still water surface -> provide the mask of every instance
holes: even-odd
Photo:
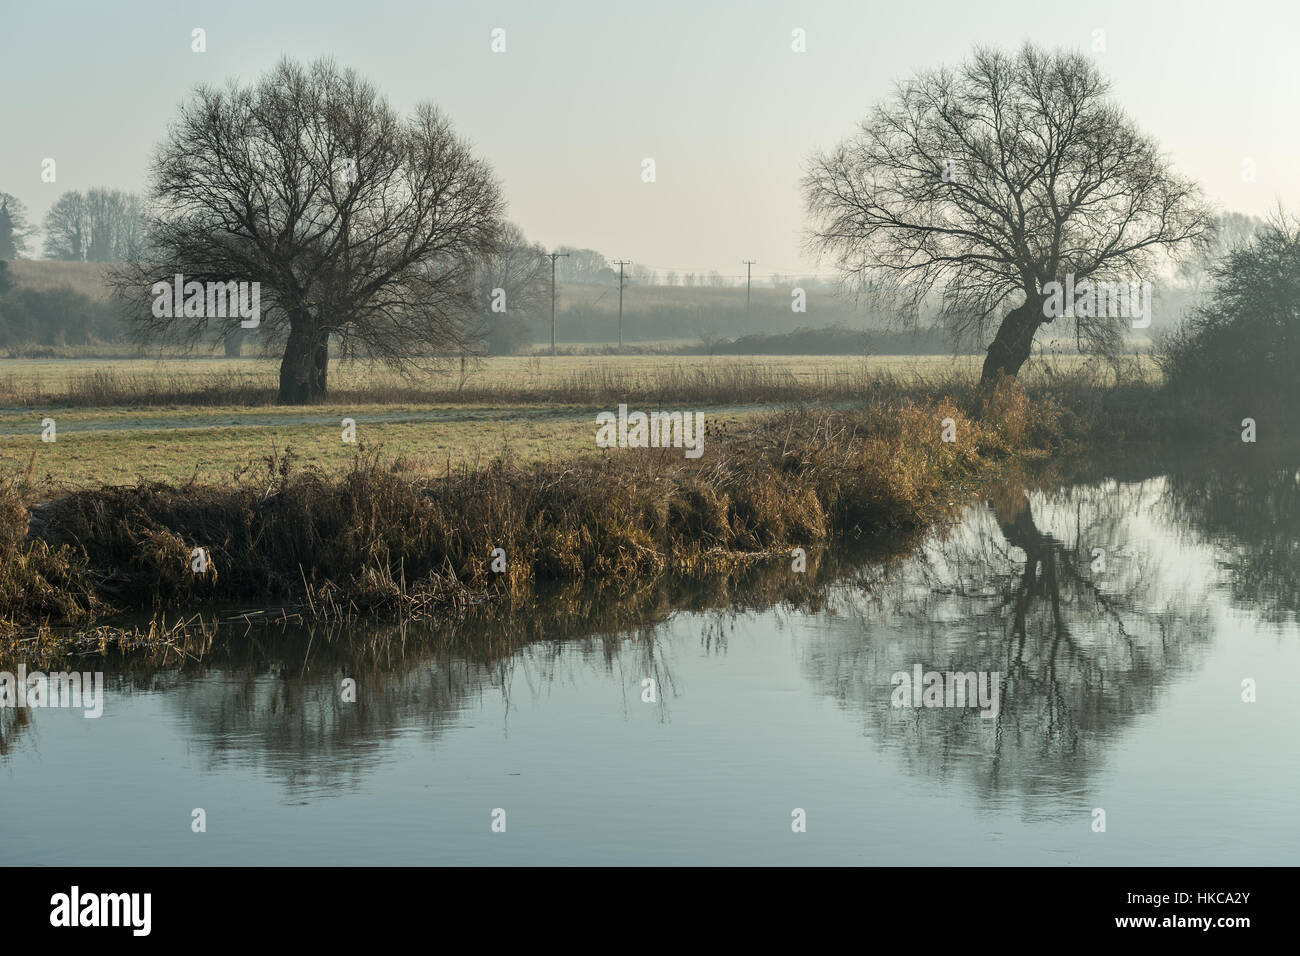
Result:
[[[1300,858],[1296,797],[1300,789],[1300,483],[1294,463],[1166,463],[1158,468],[994,488],[950,526],[889,561],[816,553],[798,580],[785,564],[684,595],[658,591],[612,600],[559,599],[525,619],[458,627],[352,629],[345,637],[261,631],[200,663],[160,669],[117,659],[81,666],[107,672],[105,716],[93,721],[72,710],[0,711],[0,862],[8,864],[1138,864],[1295,864]],[[998,672],[998,717],[982,720],[977,709],[892,707],[892,674],[924,670]],[[358,702],[340,702],[343,678],[358,680]],[[207,832],[191,832],[192,809],[206,811]],[[806,811],[807,832],[792,833],[793,809]],[[506,833],[491,832],[493,809],[505,810]],[[644,679],[654,679],[658,701],[643,702]],[[1242,702],[1245,679],[1256,682],[1256,702]],[[1105,810],[1105,832],[1094,832],[1095,809]]]

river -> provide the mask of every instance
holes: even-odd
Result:
[[[374,624],[345,628],[229,629],[205,659],[159,667],[131,657],[81,660],[78,669],[105,671],[104,716],[87,720],[79,709],[0,709],[0,861],[9,864],[1144,864],[1294,864],[1300,856],[1294,801],[1300,789],[1300,484],[1293,455],[1266,459],[1248,446],[1226,458],[1188,452],[1148,465],[1092,465],[990,488],[957,517],[886,557],[844,543],[810,555],[807,572],[774,561],[723,581],[557,592],[526,611],[452,624]],[[997,707],[900,705],[896,675],[975,672],[997,691]]]

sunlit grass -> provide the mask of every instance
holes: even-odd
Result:
[[[403,376],[385,368],[334,361],[330,373],[330,402],[337,404],[389,404],[447,402],[570,402],[613,398],[666,398],[723,403],[854,397],[882,380],[927,387],[948,381],[966,384],[979,378],[980,356],[668,356],[616,355],[608,356],[491,357],[423,375]],[[0,407],[29,408],[75,405],[180,405],[254,406],[275,404],[279,367],[277,360],[246,358],[198,360],[0,360]],[[1076,354],[1035,359],[1022,373],[1021,382],[1030,388],[1089,368],[1104,378],[1109,369]],[[1128,375],[1155,379],[1155,366],[1146,356],[1126,359]]]
[[[301,463],[328,469],[338,468],[355,456],[357,445],[343,442],[342,419],[355,419],[357,442],[382,451],[392,470],[415,477],[433,476],[464,467],[475,467],[504,454],[522,463],[595,456],[595,410],[573,406],[336,406],[303,408],[248,408],[62,409],[55,411],[56,442],[41,442],[40,418],[25,412],[0,412],[0,475],[28,476],[28,497],[43,499],[80,488],[145,481],[224,483],[249,463],[290,448]],[[713,424],[738,423],[748,414],[742,411],[709,412],[708,419]]]

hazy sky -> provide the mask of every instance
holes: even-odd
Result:
[[[1300,5],[1295,0],[1054,4],[1038,2],[711,2],[707,0],[466,2],[315,0],[301,3],[0,0],[0,189],[20,197],[38,222],[60,191],[101,185],[143,191],[148,159],[177,105],[196,83],[256,78],[284,54],[307,60],[327,53],[371,79],[402,111],[423,98],[437,102],[495,167],[514,218],[537,242],[586,246],[662,269],[743,274],[742,259],[756,259],[755,275],[815,270],[816,262],[802,253],[803,213],[798,185],[808,155],[848,135],[874,102],[914,70],[959,62],[980,42],[1014,48],[1025,40],[1091,51],[1095,29],[1104,29],[1106,50],[1097,55],[1120,103],[1161,143],[1179,170],[1198,179],[1221,207],[1264,215],[1279,202],[1300,211]],[[57,184],[39,181],[44,157],[57,159]],[[191,29],[207,31],[207,53],[191,53]],[[491,29],[505,28],[507,52],[491,53]],[[657,183],[641,182],[641,160],[656,160]],[[807,32],[807,53],[791,52],[791,30]],[[1257,166],[1256,182],[1242,180],[1245,158]]]

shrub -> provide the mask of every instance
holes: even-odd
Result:
[[[1300,397],[1300,222],[1281,216],[1257,232],[1252,240],[1231,250],[1212,271],[1213,291],[1207,304],[1192,311],[1175,330],[1158,340],[1154,354],[1171,390],[1180,395],[1200,394],[1206,397],[1287,401]]]

